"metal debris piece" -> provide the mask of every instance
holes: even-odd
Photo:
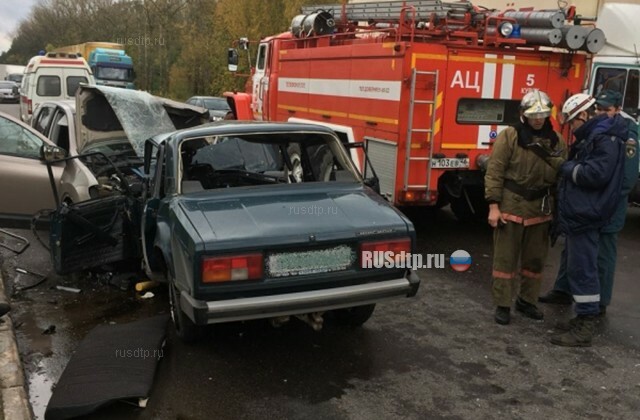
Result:
[[[57,285],[56,288],[58,290],[65,291],[73,293],[80,293],[81,291],[81,289],[69,287]]]
[[[16,272],[27,275],[29,275],[39,278],[35,283],[25,286],[19,286],[14,289],[18,292],[31,289],[36,287],[43,283],[47,280],[47,276],[28,270],[21,268],[16,268]]]
[[[3,229],[0,229],[0,233],[22,242],[24,244],[18,248],[14,248],[1,242],[0,241],[0,246],[13,252],[19,255],[25,251],[29,247],[30,243],[27,239],[23,237],[7,231]]]

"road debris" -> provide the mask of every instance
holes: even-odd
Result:
[[[57,285],[56,288],[58,290],[65,291],[73,293],[80,293],[81,291],[81,289],[69,287]]]
[[[55,333],[56,331],[56,327],[55,325],[51,325],[45,329],[42,333],[44,335],[50,335]]]
[[[48,279],[46,275],[41,274],[28,270],[21,268],[14,269],[19,273],[36,277],[38,280],[34,283],[24,286],[16,286],[15,291],[18,292],[28,290],[36,287],[42,284]]]
[[[30,246],[30,242],[25,238],[0,228],[0,233],[10,237],[10,238],[15,239],[22,243],[19,247],[15,247],[8,245],[3,242],[0,242],[0,246],[13,252],[17,255],[21,254]]]

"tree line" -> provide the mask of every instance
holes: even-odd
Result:
[[[246,37],[252,41],[288,30],[294,16],[299,15],[301,5],[336,3],[341,1],[305,0],[41,0],[18,26],[10,49],[0,56],[0,63],[26,65],[29,59],[40,51],[52,51],[57,47],[88,42],[116,42],[124,45],[127,53],[134,61],[137,88],[161,95],[183,100],[192,95],[218,95],[225,90],[242,89],[246,80],[232,75],[227,71],[227,50],[239,37]]]

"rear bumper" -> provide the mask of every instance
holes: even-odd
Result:
[[[195,299],[185,292],[181,292],[180,303],[182,309],[194,323],[200,325],[301,314],[326,311],[336,309],[370,304],[397,297],[413,297],[417,292],[420,281],[418,275],[413,270],[408,276],[403,278],[351,286],[258,297],[242,298],[208,302]]]

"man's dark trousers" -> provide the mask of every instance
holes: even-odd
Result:
[[[617,232],[609,233],[600,232],[599,236],[597,265],[600,284],[600,306],[607,306],[611,303],[616,264],[617,252]],[[555,290],[563,292],[567,294],[571,294],[567,272],[567,252],[566,247],[562,251],[559,269],[553,288]]]
[[[600,285],[598,275],[598,245],[600,233],[598,229],[591,229],[578,233],[574,233],[567,235],[565,249],[567,267],[574,267],[567,271],[569,288],[570,292],[576,303],[575,310],[577,315],[596,315],[599,313],[600,293]]]

